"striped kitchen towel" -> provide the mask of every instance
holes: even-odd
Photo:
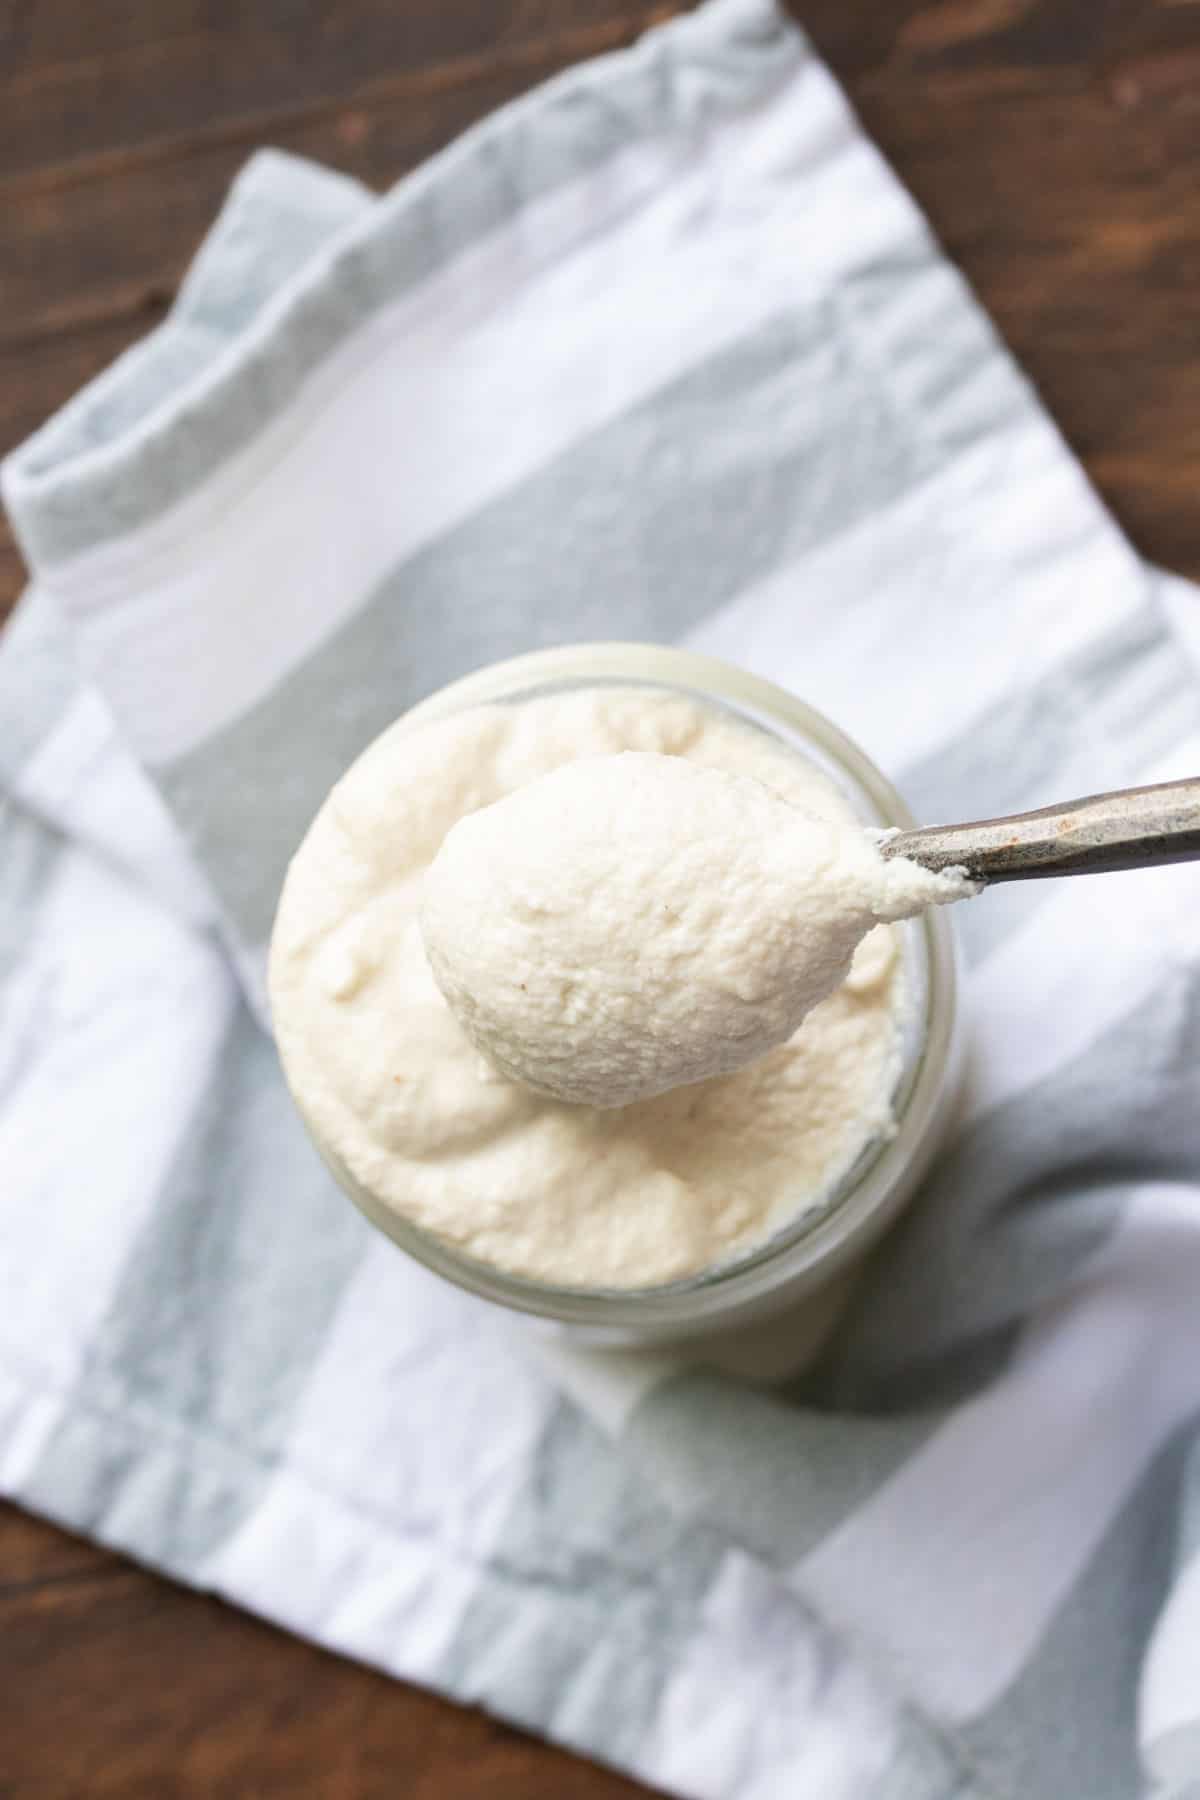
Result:
[[[682,1795],[724,1800],[1124,1800],[1200,1793],[1200,869],[1177,869],[997,891],[962,912],[973,1040],[968,1096],[951,1146],[807,1372],[772,1388],[660,1358],[548,1356],[527,1329],[413,1268],[333,1191],[295,1121],[262,1020],[262,954],[285,861],[330,782],[380,727],[433,686],[497,656],[560,641],[622,637],[686,642],[782,680],[857,736],[929,821],[989,813],[1200,769],[1200,698],[1192,591],[1141,566],[805,39],[763,0],[719,0],[622,54],[575,70],[474,130],[380,201],[342,177],[266,152],[240,178],[166,321],[8,460],[3,487],[34,581],[0,647],[0,1488],[25,1504],[351,1655],[481,1704]]]

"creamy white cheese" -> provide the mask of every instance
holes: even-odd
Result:
[[[858,944],[878,922],[910,916],[927,904],[962,898],[964,883],[900,859],[886,861],[861,826],[803,812],[752,776],[694,765],[685,758],[642,751],[578,760],[463,819],[449,832],[425,879],[421,916],[423,937],[435,978],[467,1034],[503,1074],[556,1098],[603,1108],[618,1107],[747,1066],[787,1040],[847,975]]]
[[[905,990],[904,964],[892,926],[875,925],[852,958],[848,975],[785,1041],[737,1072],[699,1080],[623,1107],[564,1104],[502,1074],[465,1032],[432,976],[419,922],[431,865],[456,822],[568,765],[632,750],[686,761],[689,769],[725,771],[773,842],[780,811],[802,833],[857,831],[849,804],[822,771],[772,738],[705,704],[640,689],[599,688],[562,692],[508,706],[487,705],[430,723],[400,721],[365,753],[330,794],[293,861],[281,899],[271,950],[270,985],[277,1040],[292,1091],[319,1145],[374,1203],[469,1255],[523,1277],[568,1286],[634,1288],[681,1279],[755,1248],[781,1226],[824,1205],[867,1144],[890,1131]],[[658,876],[670,870],[666,905],[683,913],[680,941],[698,970],[730,896],[711,885],[712,851],[690,851],[672,826],[672,858],[647,857],[623,888],[647,922]],[[789,964],[790,922],[768,946],[724,944],[728,983],[708,981],[709,1000],[776,1018],[768,974]],[[550,1036],[583,997],[516,958],[509,973],[546,1007],[559,992],[564,1012],[544,1014]],[[793,868],[783,854],[768,886],[754,887],[758,908],[781,901]],[[467,896],[459,896],[461,930],[479,933]],[[858,908],[854,931],[871,920]]]

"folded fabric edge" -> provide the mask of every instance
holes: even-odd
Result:
[[[10,617],[0,627],[0,779],[14,787],[22,767],[60,721],[84,687],[76,666],[71,632],[50,599],[31,585],[25,590]]]
[[[149,886],[193,924],[221,915],[214,896],[154,789],[110,722],[103,701],[77,660],[75,633],[45,589],[33,580],[0,630],[0,780],[18,802]],[[357,180],[287,153],[269,149],[256,152],[234,180],[216,221],[184,278],[176,304],[162,325],[129,348],[14,454],[18,458],[42,444],[47,455],[114,409],[152,399],[162,383],[207,367],[229,333],[254,317],[274,292],[328,240],[373,206],[375,197]],[[40,756],[64,732],[72,743],[57,746],[76,771],[73,793],[48,792]],[[99,763],[105,763],[107,807],[92,807],[84,789]],[[265,1020],[261,981],[247,974],[247,986]],[[114,778],[124,792],[120,818],[112,810]]]
[[[195,386],[203,384],[221,359],[230,340],[259,315],[274,293],[311,259],[322,243],[370,210],[374,198],[354,179],[282,151],[268,149],[255,152],[232,182],[219,213],[185,275],[175,302],[161,323],[129,347],[0,464],[0,489],[26,560],[35,568],[38,560],[37,533],[25,529],[23,494],[27,488],[37,493],[57,468],[84,468],[104,459],[110,444],[143,428],[166,392],[183,399]]]
[[[556,1714],[527,1709],[489,1691],[487,1678],[464,1668],[459,1682],[449,1682],[421,1624],[460,1609],[464,1580],[487,1585],[498,1637],[521,1641],[529,1598],[512,1573],[464,1561],[454,1547],[433,1537],[421,1541],[420,1556],[431,1564],[432,1590],[423,1587],[417,1612],[401,1608],[394,1621],[372,1616],[370,1630],[357,1626],[352,1603],[341,1622],[324,1607],[306,1612],[300,1588],[270,1579],[233,1580],[173,1557],[169,1543],[148,1552],[129,1516],[116,1506],[104,1520],[30,1494],[0,1467],[0,1496],[190,1589],[218,1594],[232,1605],[381,1672],[483,1710],[582,1755],[668,1790],[709,1800],[741,1800],[747,1770],[740,1768],[736,1783],[707,1784],[677,1770],[671,1745],[656,1726],[638,1752],[618,1759],[604,1738]],[[197,1450],[217,1461],[217,1477],[205,1461],[210,1499],[224,1479],[257,1485],[262,1473],[251,1453],[230,1438],[203,1445],[187,1421],[150,1421],[126,1406],[116,1413],[36,1372],[0,1340],[0,1414],[6,1422],[6,1442],[16,1447],[44,1439],[53,1418],[69,1413],[83,1445],[94,1432],[111,1448],[114,1435],[129,1458],[130,1486],[137,1488],[136,1469],[151,1493],[178,1489],[193,1479]],[[804,1639],[806,1622],[828,1640],[828,1648],[797,1649],[822,1660],[821,1691],[837,1679],[824,1660],[831,1650],[889,1738],[888,1800],[1009,1800],[985,1784],[956,1741],[925,1716],[873,1663],[742,1546],[729,1541],[725,1551],[754,1589],[771,1589]],[[284,1544],[303,1541],[310,1562],[332,1572],[343,1566],[350,1544],[387,1556],[412,1549],[412,1537],[315,1483],[303,1468],[283,1460],[271,1469],[277,1536]],[[744,1741],[771,1742],[761,1730],[761,1687],[750,1681],[722,1686],[727,1728]],[[723,1668],[745,1670],[747,1649],[741,1622],[706,1613],[700,1624],[706,1648]],[[667,1665],[659,1673],[664,1693],[676,1671]],[[757,1774],[774,1767],[768,1749]],[[406,1645],[403,1623],[415,1620]]]
[[[664,83],[677,91],[679,107],[699,128],[713,110],[741,110],[807,53],[807,41],[771,0],[709,0],[708,5],[649,30],[636,44],[569,69],[484,119],[403,179],[363,216],[348,218],[321,251],[274,285],[272,295],[217,345],[192,346],[188,337],[211,331],[211,322],[197,316],[195,290],[186,291],[162,325],[83,391],[0,466],[0,488],[31,567],[43,570],[148,522],[181,502],[202,479],[254,438],[291,400],[297,387],[354,329],[436,262],[447,260],[536,194],[546,194],[661,128]],[[309,166],[271,151],[248,165],[216,230],[235,238],[243,210],[275,188],[293,206]],[[197,280],[210,287],[219,246],[197,259]],[[312,191],[327,210],[335,176],[320,169]],[[155,375],[156,394],[140,393],[149,372]]]

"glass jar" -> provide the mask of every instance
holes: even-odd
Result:
[[[484,1299],[553,1324],[592,1345],[639,1346],[680,1342],[757,1327],[802,1303],[825,1320],[830,1296],[843,1288],[846,1270],[873,1244],[915,1191],[943,1137],[956,1094],[960,1044],[956,947],[948,910],[940,907],[898,927],[907,978],[901,1065],[893,1100],[895,1133],[868,1145],[826,1206],[779,1229],[764,1245],[736,1260],[666,1286],[628,1290],[564,1288],[519,1277],[465,1255],[396,1214],[365,1189],[318,1138],[317,1147],[340,1185],[371,1222],[403,1249],[437,1274]],[[584,644],[528,654],[484,668],[437,691],[404,717],[413,728],[479,704],[515,704],[579,686],[637,686],[701,701],[787,745],[831,776],[866,825],[906,829],[916,824],[897,792],[857,746],[820,713],[771,683],[710,657],[649,644]]]

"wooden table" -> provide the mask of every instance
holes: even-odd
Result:
[[[640,0],[133,0],[0,0],[0,450],[9,448],[160,316],[239,162],[262,141],[313,155],[383,187],[488,109],[575,59],[625,43],[672,7]],[[877,137],[968,274],[1110,504],[1145,555],[1200,576],[1200,0],[802,0],[801,15]],[[645,1790],[454,1706],[334,1658],[10,1510],[0,1510],[0,1796],[7,1800],[228,1795],[429,1800],[613,1800]],[[12,539],[0,525],[0,614],[14,601],[23,577]]]

